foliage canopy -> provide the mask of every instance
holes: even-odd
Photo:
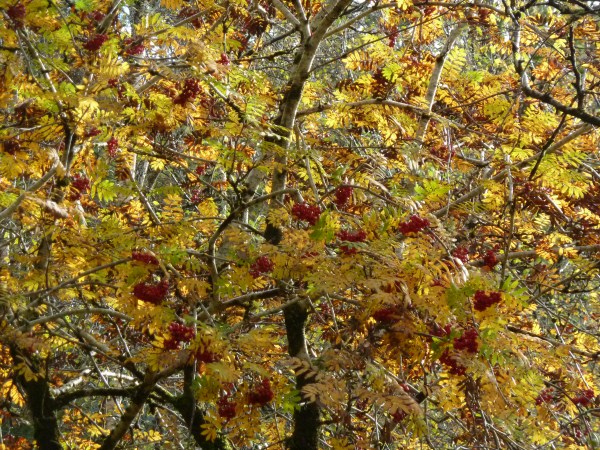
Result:
[[[39,449],[190,448],[388,449],[395,448],[600,448],[599,328],[600,171],[600,5],[590,0],[380,1],[324,0],[153,0],[2,0],[0,23],[0,313],[0,449]]]

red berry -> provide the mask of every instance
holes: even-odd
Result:
[[[84,138],[89,138],[94,137],[100,134],[101,134],[101,130],[98,129],[94,127],[90,129],[85,131],[84,136]]]
[[[465,351],[469,353],[477,353],[478,349],[478,343],[477,339],[478,335],[476,330],[474,328],[470,328],[465,331],[461,337],[454,339],[453,344],[455,349],[459,351]]]
[[[490,268],[492,268],[497,265],[499,261],[498,260],[496,254],[493,250],[488,250],[484,256],[483,260],[486,266]]]
[[[148,253],[136,250],[132,250],[132,260],[144,263],[144,264],[155,265],[159,265],[159,263],[158,259],[154,256]]]
[[[544,388],[540,393],[536,399],[536,405],[540,405],[544,403],[550,403],[554,400],[555,396],[555,392],[553,388]]]
[[[445,350],[443,354],[440,357],[440,362],[449,367],[449,372],[454,375],[464,375],[466,372],[466,367],[459,363],[455,355],[451,355],[448,350]]]
[[[400,409],[395,412],[392,415],[393,422],[397,424],[401,422],[407,417],[407,413]]]
[[[88,18],[96,22],[101,22],[104,20],[105,16],[105,14],[99,11],[94,11],[87,14]]]
[[[136,297],[141,300],[157,305],[161,303],[166,297],[168,293],[169,288],[169,284],[167,280],[163,280],[157,284],[145,283],[139,283],[134,286],[133,292]]]
[[[206,364],[216,362],[220,360],[220,355],[217,354],[207,349],[200,348],[195,352],[195,356],[196,360],[202,362]]]
[[[230,61],[226,53],[221,53],[220,59],[216,62],[218,63],[227,66],[230,64]]]
[[[334,197],[335,195],[334,203],[340,208],[346,205],[346,204],[351,197],[353,192],[353,188],[348,186],[339,187],[335,190]]]
[[[122,44],[124,48],[124,52],[126,55],[133,56],[141,54],[145,50],[145,46],[143,45],[142,40],[138,39],[134,40],[134,39],[130,37],[123,40]]]
[[[430,333],[434,336],[442,338],[445,338],[449,336],[452,332],[452,328],[450,324],[445,325],[442,329],[439,325],[434,323],[432,327],[430,327]]]
[[[220,397],[218,401],[217,400],[218,412],[219,416],[227,420],[230,420],[236,416],[236,403],[227,395],[223,395],[225,396]]]
[[[364,242],[367,236],[365,231],[361,230],[355,232],[351,232],[346,230],[343,230],[336,234],[338,238],[342,241],[353,242]],[[344,254],[349,255],[356,254],[358,249],[344,245],[341,245],[340,248]]]
[[[272,272],[274,268],[274,264],[269,257],[265,256],[261,256],[256,259],[254,263],[250,267],[250,273],[255,279],[262,275],[268,273]]]
[[[166,349],[175,350],[179,348],[181,342],[189,342],[196,336],[195,330],[191,327],[186,326],[178,322],[172,322],[168,327],[170,338],[164,341],[164,348]]]
[[[119,148],[119,142],[113,135],[107,142],[107,153],[111,158],[115,158],[117,156]]]
[[[270,381],[267,379],[263,379],[260,384],[256,385],[253,391],[249,392],[248,397],[248,402],[252,404],[256,404],[260,406],[263,406],[271,401],[275,397],[271,389]]]
[[[177,98],[174,101],[175,104],[184,105],[190,101],[194,100],[202,90],[200,84],[199,80],[193,78],[189,78],[184,81],[181,92]]]
[[[396,322],[400,319],[399,314],[398,308],[394,306],[390,306],[392,307],[387,307],[379,309],[374,312],[372,316],[377,322],[384,324],[391,324]]]
[[[580,406],[585,407],[589,406],[593,402],[595,395],[594,391],[591,389],[587,389],[580,392],[579,395],[574,398],[573,399],[573,403]]]
[[[72,201],[78,200],[84,192],[88,191],[90,187],[90,180],[87,178],[79,174],[73,176],[71,183],[71,192],[68,198]]]
[[[292,208],[292,215],[300,220],[305,221],[311,225],[315,225],[319,218],[321,213],[321,211],[319,207],[315,205],[311,205],[304,203],[295,203]]]
[[[501,301],[501,292],[494,292],[486,293],[483,291],[477,291],[474,296],[474,309],[478,311],[483,311],[489,307]]]
[[[469,260],[469,252],[467,248],[465,247],[459,246],[454,249],[451,253],[453,257],[460,259],[463,263],[467,263]]]
[[[102,46],[108,39],[108,35],[104,34],[97,34],[92,36],[91,36],[83,46],[84,49],[90,52],[95,52],[99,50]]]
[[[416,215],[412,215],[408,221],[404,222],[399,225],[399,231],[404,234],[414,233],[419,232],[426,228],[430,226],[430,221],[427,219]]]
[[[21,149],[19,142],[13,139],[9,139],[9,140],[3,142],[3,146],[4,152],[5,152],[10,155],[14,155],[15,153]]]
[[[202,176],[206,171],[208,166],[205,164],[203,165],[198,165],[195,170],[196,174],[200,176]]]
[[[26,15],[26,7],[22,3],[18,3],[7,8],[6,13],[12,21],[15,28],[21,28],[23,25],[24,19]]]

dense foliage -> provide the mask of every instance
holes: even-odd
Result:
[[[345,449],[440,448],[600,448],[600,271],[600,5],[590,0],[378,1],[326,0],[152,0],[2,0],[0,23],[0,449],[233,448]]]

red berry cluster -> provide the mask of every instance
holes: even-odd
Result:
[[[351,197],[353,192],[353,188],[348,186],[341,186],[336,189],[334,195],[334,203],[340,208],[346,205],[348,201]]]
[[[397,411],[392,414],[392,418],[393,422],[397,424],[401,422],[407,417],[407,413],[402,410],[398,409]]]
[[[438,324],[434,323],[430,328],[430,334],[437,337],[444,338],[449,337],[452,331],[452,328],[450,324],[448,324],[443,327],[439,326]]]
[[[574,397],[572,400],[574,404],[579,405],[583,407],[587,407],[594,402],[595,394],[592,389],[587,389],[582,391],[581,391],[578,396]]]
[[[219,416],[227,420],[230,420],[236,416],[236,404],[229,395],[221,396],[217,402],[218,412]]]
[[[154,256],[148,253],[141,251],[137,250],[133,250],[132,253],[132,260],[144,263],[145,264],[155,265],[159,265],[159,263],[158,259]]]
[[[556,400],[555,399],[556,393],[554,389],[555,388],[544,388],[540,393],[536,399],[536,405],[540,405],[546,403],[551,403]]]
[[[362,230],[351,232],[346,230],[342,230],[336,235],[339,240],[349,242],[364,242],[367,236],[366,232]],[[340,248],[343,253],[347,255],[352,255],[357,253],[357,249],[345,245],[341,245]]]
[[[266,273],[270,273],[274,268],[274,264],[269,257],[265,256],[259,256],[250,267],[250,273],[255,279],[262,275]]]
[[[107,153],[111,158],[115,158],[117,155],[119,148],[119,142],[113,135],[107,142]]]
[[[7,154],[13,155],[18,151],[21,149],[19,142],[13,139],[8,140],[3,142],[3,146],[4,152],[9,153]]]
[[[99,23],[103,21],[106,16],[105,14],[100,11],[94,11],[87,14],[87,15],[89,19]]]
[[[474,309],[478,311],[484,311],[489,307],[501,301],[501,292],[493,292],[487,293],[480,290],[475,292],[474,299]]]
[[[391,306],[389,307],[381,308],[375,311],[372,316],[376,321],[385,324],[391,324],[397,322],[399,318],[398,316],[399,312],[399,308],[396,306]]]
[[[139,283],[134,286],[133,292],[136,297],[141,300],[147,302],[157,305],[161,303],[166,297],[168,293],[169,288],[169,284],[167,280],[163,280],[157,284],[145,283]]]
[[[307,222],[311,225],[315,225],[319,218],[321,213],[321,211],[319,207],[315,205],[311,205],[304,203],[295,203],[292,208],[292,215],[298,219]]]
[[[485,254],[483,258],[484,264],[490,268],[491,268],[495,267],[499,262],[496,253],[492,250],[488,250]]]
[[[102,133],[100,129],[94,127],[85,131],[84,136],[84,138],[89,138],[94,137]]]
[[[25,5],[21,3],[16,4],[11,6],[7,8],[6,13],[12,21],[15,28],[21,28],[23,25],[24,19],[26,15],[26,9]]]
[[[96,34],[91,36],[83,46],[84,49],[90,52],[95,52],[99,50],[102,46],[108,39],[108,35],[104,34]]]
[[[191,327],[186,326],[178,322],[172,322],[168,327],[170,338],[164,341],[164,348],[171,350],[178,350],[181,342],[190,342],[195,336],[195,330]]]
[[[71,192],[69,196],[69,200],[75,201],[80,199],[84,192],[88,191],[90,187],[90,180],[87,178],[79,174],[73,176],[71,183]]]
[[[477,353],[478,349],[478,343],[477,339],[478,335],[476,330],[474,328],[470,328],[465,331],[461,337],[454,339],[453,344],[455,349],[459,351],[465,351],[469,353]]]
[[[454,249],[451,253],[453,257],[457,258],[466,264],[469,260],[469,251],[466,247],[460,246]]]
[[[197,175],[202,176],[206,171],[208,167],[207,163],[202,165],[198,165],[195,170],[195,171]]]
[[[450,374],[457,375],[464,375],[466,372],[466,367],[461,364],[457,360],[455,355],[453,355],[446,349],[440,357],[440,362],[447,366],[449,369]]]
[[[194,355],[196,360],[202,362],[206,364],[216,362],[220,360],[220,355],[211,351],[206,348],[199,348],[195,353]]]
[[[416,233],[421,231],[430,225],[430,221],[417,215],[412,215],[408,221],[404,222],[399,225],[399,231],[405,235],[411,233]]]
[[[225,53],[221,53],[220,59],[216,61],[219,64],[223,64],[221,65],[228,66],[230,63],[230,61],[227,54]]]
[[[263,379],[254,389],[253,391],[249,392],[248,397],[248,402],[252,404],[263,406],[271,401],[274,397],[269,379]]]
[[[204,198],[204,193],[202,190],[198,189],[194,189],[191,193],[190,200],[192,204],[197,204],[201,203]]]
[[[126,55],[133,56],[141,54],[145,49],[145,47],[141,40],[137,39],[137,41],[130,37],[123,40],[122,44],[124,48],[124,52]]]
[[[198,95],[201,91],[201,88],[199,80],[193,78],[189,78],[184,81],[181,93],[174,100],[174,104],[184,105],[190,101],[193,101]]]

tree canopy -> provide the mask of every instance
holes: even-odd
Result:
[[[0,23],[0,449],[293,449],[600,448],[600,262],[600,3],[588,0],[375,1],[331,0],[2,0]]]

